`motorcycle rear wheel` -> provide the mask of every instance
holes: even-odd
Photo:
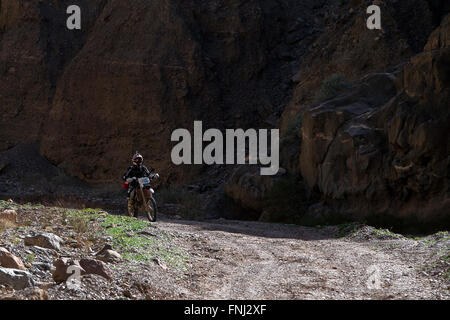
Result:
[[[154,222],[156,221],[157,213],[157,205],[155,200],[152,196],[148,201],[147,203],[146,210],[146,214],[149,221]]]

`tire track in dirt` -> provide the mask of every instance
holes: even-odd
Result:
[[[400,256],[381,246],[377,249],[375,244],[382,244],[382,241],[353,242],[335,238],[335,226],[319,229],[288,225],[222,220],[203,222],[164,220],[157,222],[157,227],[174,235],[178,245],[184,248],[191,255],[190,269],[185,278],[177,283],[186,298],[193,299],[421,299],[450,298],[447,290],[438,287],[429,279],[418,271],[418,265],[412,265],[412,257]],[[414,240],[390,240],[389,245],[413,245]],[[418,263],[424,259],[418,256]]]

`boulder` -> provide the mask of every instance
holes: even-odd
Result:
[[[117,252],[113,250],[112,249],[111,245],[107,244],[104,248],[97,253],[96,254],[96,259],[100,260],[104,262],[114,263],[116,262],[120,262],[122,259],[121,255]]]
[[[0,284],[5,285],[11,286],[13,289],[18,290],[33,286],[34,282],[33,283],[32,275],[28,272],[23,270],[6,268],[0,267]]]
[[[252,210],[256,212],[261,213],[263,209],[263,201],[266,194],[273,184],[273,178],[270,176],[261,176],[259,167],[240,166],[235,169],[225,185],[224,190],[225,194],[237,204],[243,208]]]
[[[53,266],[56,268],[52,271],[52,276],[53,280],[57,283],[60,283],[65,281],[73,274],[73,270],[72,272],[68,272],[68,268],[73,265],[77,266],[80,270],[80,275],[84,273],[85,271],[80,265],[78,260],[74,260],[70,258],[59,258],[53,262]]]
[[[75,266],[79,268],[81,276],[88,274],[95,274],[103,277],[108,280],[112,279],[111,275],[111,271],[104,262],[94,259],[88,258],[84,258],[80,260],[73,259],[69,258],[60,258],[55,260],[53,264],[55,266],[55,270],[52,271],[52,275],[55,282],[60,283],[66,281],[74,272],[68,272],[68,268],[71,266]]]
[[[54,234],[50,233],[41,233],[34,236],[29,236],[24,239],[24,242],[26,246],[36,246],[44,248],[52,249],[58,251],[60,250],[60,245],[63,241],[60,237]]]
[[[14,223],[18,222],[17,221],[17,217],[18,215],[16,211],[11,209],[7,209],[9,210],[5,210],[1,212],[0,213],[0,220],[3,220],[8,221]]]
[[[81,274],[96,274],[101,276],[107,279],[108,280],[112,280],[111,273],[111,271],[105,263],[96,259],[84,258],[79,261],[80,266],[85,270],[85,272]]]
[[[2,247],[0,247],[0,266],[6,268],[10,268],[14,269],[25,270],[25,267],[21,259],[16,256],[12,254],[6,249]]]

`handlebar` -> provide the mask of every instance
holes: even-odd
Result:
[[[159,179],[159,177],[160,177],[158,173],[154,173],[156,174],[150,174],[149,178],[152,179]],[[129,183],[134,182],[132,181],[137,180],[137,177],[131,177],[133,178],[128,178],[125,180]]]
[[[154,173],[156,174],[151,174],[150,177],[152,179],[158,179],[160,177],[158,173]]]

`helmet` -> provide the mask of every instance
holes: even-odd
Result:
[[[136,150],[136,153],[134,154],[132,158],[132,162],[137,165],[138,165],[142,164],[143,160],[142,154],[141,156]]]

